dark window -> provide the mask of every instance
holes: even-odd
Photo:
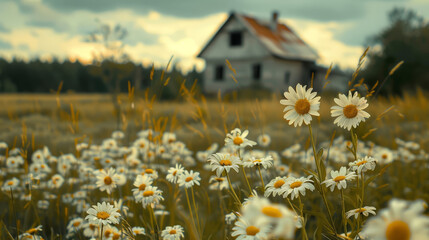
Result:
[[[261,78],[261,74],[262,68],[261,64],[254,64],[252,68],[252,75],[254,80],[260,80]]]
[[[230,35],[230,46],[241,46],[243,42],[242,32],[238,31],[234,32],[231,32]]]
[[[224,69],[223,65],[217,65],[215,68],[215,80],[218,81],[223,81],[224,77],[223,78],[224,73]]]
[[[285,76],[285,83],[288,84],[290,83],[290,75],[291,75],[289,71],[286,71]]]

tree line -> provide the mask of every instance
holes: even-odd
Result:
[[[52,61],[43,61],[39,59],[34,59],[27,61],[15,58],[11,62],[0,57],[0,92],[5,93],[48,93],[57,90],[62,81],[61,92],[98,93],[111,93],[114,89],[120,92],[127,92],[129,83],[138,90],[143,90],[149,88],[158,88],[163,84],[159,81],[162,75],[171,79],[171,82],[163,89],[162,94],[164,99],[173,98],[177,96],[180,85],[184,80],[187,86],[191,86],[195,80],[200,84],[202,74],[195,69],[185,74],[183,73],[173,64],[167,72],[162,73],[166,69],[158,68],[154,68],[152,72],[152,66],[144,66],[130,61],[124,62],[118,62],[107,60],[97,63],[86,65],[78,61],[60,61],[56,59]]]

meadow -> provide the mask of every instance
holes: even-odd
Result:
[[[0,99],[0,184],[2,188],[0,195],[0,239],[61,239],[428,239],[429,220],[427,205],[429,198],[429,101],[428,94],[421,91],[399,97],[376,97],[361,95],[357,99],[368,101],[368,107],[349,112],[342,108],[342,114],[367,112],[371,117],[361,117],[356,128],[345,129],[334,123],[335,117],[331,116],[331,107],[337,105],[338,93],[320,92],[320,109],[310,108],[310,104],[299,108],[297,103],[288,110],[310,115],[311,125],[305,120],[301,127],[288,124],[299,119],[284,120],[285,96],[273,94],[260,99],[238,99],[233,95],[208,98],[182,86],[180,99],[173,101],[159,101],[154,93],[138,92],[133,89],[114,100],[121,108],[114,108],[111,95],[73,94],[2,95]],[[320,116],[311,114],[314,109]]]

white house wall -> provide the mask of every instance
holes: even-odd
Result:
[[[212,93],[221,90],[221,92],[227,92],[236,89],[249,87],[258,82],[262,86],[276,92],[285,91],[289,85],[294,85],[301,81],[304,71],[302,62],[281,60],[271,57],[265,57],[267,58],[255,59],[248,59],[230,60],[231,65],[236,71],[235,77],[238,83],[235,82],[230,75],[232,72],[226,65],[224,60],[207,60],[204,75],[204,88],[205,92]],[[216,65],[224,65],[224,77],[223,81],[218,81],[214,80],[215,72]],[[258,81],[254,80],[252,74],[252,66],[255,64],[261,64],[261,79]],[[285,80],[286,71],[290,73],[290,77],[288,84]]]
[[[259,58],[271,55],[259,41],[256,37],[255,37],[246,29],[244,25],[235,18],[233,18],[222,30],[205,50],[201,57],[207,60],[217,60],[234,59],[246,57],[247,58]],[[230,38],[229,34],[234,31],[243,31],[243,44],[240,46],[230,46]]]

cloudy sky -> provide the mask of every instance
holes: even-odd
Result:
[[[370,36],[380,31],[388,25],[387,13],[395,7],[403,7],[414,10],[428,21],[429,17],[429,0],[292,0],[215,0],[184,0],[178,1],[154,0],[0,0],[0,56],[10,59],[14,56],[26,59],[37,57],[49,59],[53,56],[60,58],[78,59],[85,62],[91,61],[92,55],[100,49],[97,45],[84,41],[89,33],[97,29],[100,22],[112,25],[119,24],[128,30],[128,34],[124,41],[126,45],[125,50],[135,62],[165,64],[172,55],[181,68],[186,71],[195,64],[201,69],[205,64],[195,57],[201,49],[232,11],[248,14],[260,18],[270,19],[273,9],[279,12],[281,21],[287,24],[311,46],[316,49],[321,57],[319,63],[328,65],[332,62],[343,67],[355,67],[366,39]]]

